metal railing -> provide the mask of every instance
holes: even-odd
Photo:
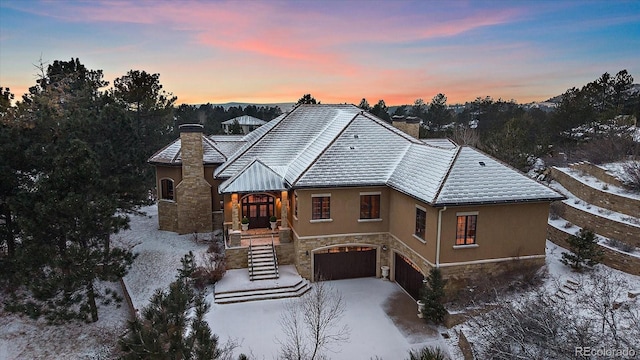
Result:
[[[274,243],[274,237],[272,233],[271,235],[271,245],[273,256],[273,260],[274,264],[275,272],[276,277],[279,278],[279,271],[277,257],[276,251]]]
[[[250,264],[249,263],[250,269],[249,268],[250,275],[250,281],[253,281],[254,275],[253,257],[252,248],[252,240],[253,239],[249,238],[249,248],[248,252],[249,256]]]

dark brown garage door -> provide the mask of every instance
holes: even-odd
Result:
[[[411,261],[407,259],[403,256],[397,253],[395,254],[395,281],[403,288],[407,291],[407,293],[417,300],[419,296],[420,289],[423,285],[423,281],[424,277],[420,271],[415,268]]]
[[[376,276],[376,249],[369,247],[336,247],[323,251],[314,253],[314,270],[316,274],[316,280],[333,280],[353,278]]]

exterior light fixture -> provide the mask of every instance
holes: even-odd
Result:
[[[388,249],[386,245],[383,245],[382,248],[383,251],[387,251]]]

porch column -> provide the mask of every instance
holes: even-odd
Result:
[[[286,191],[281,191],[281,223],[280,227],[283,228],[288,228],[288,192]]]
[[[232,223],[232,230],[239,231],[240,229],[240,205],[238,199],[238,194],[236,193],[232,193],[231,197]]]

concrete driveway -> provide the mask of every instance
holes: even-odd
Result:
[[[331,359],[363,359],[378,358],[392,360],[407,358],[409,350],[422,348],[424,346],[436,346],[447,352],[447,345],[435,327],[426,325],[422,320],[417,318],[417,308],[413,299],[394,283],[375,278],[354,279],[331,281],[325,283],[341,292],[346,305],[345,315],[342,321],[351,328],[350,341],[336,346],[337,352],[326,354]],[[213,307],[207,315],[207,319],[214,333],[218,335],[222,342],[234,338],[239,344],[235,354],[244,353],[256,359],[277,359],[280,346],[277,339],[283,336],[279,320],[282,312],[292,300],[268,300],[253,302],[219,305],[213,303],[213,298],[208,298]]]

